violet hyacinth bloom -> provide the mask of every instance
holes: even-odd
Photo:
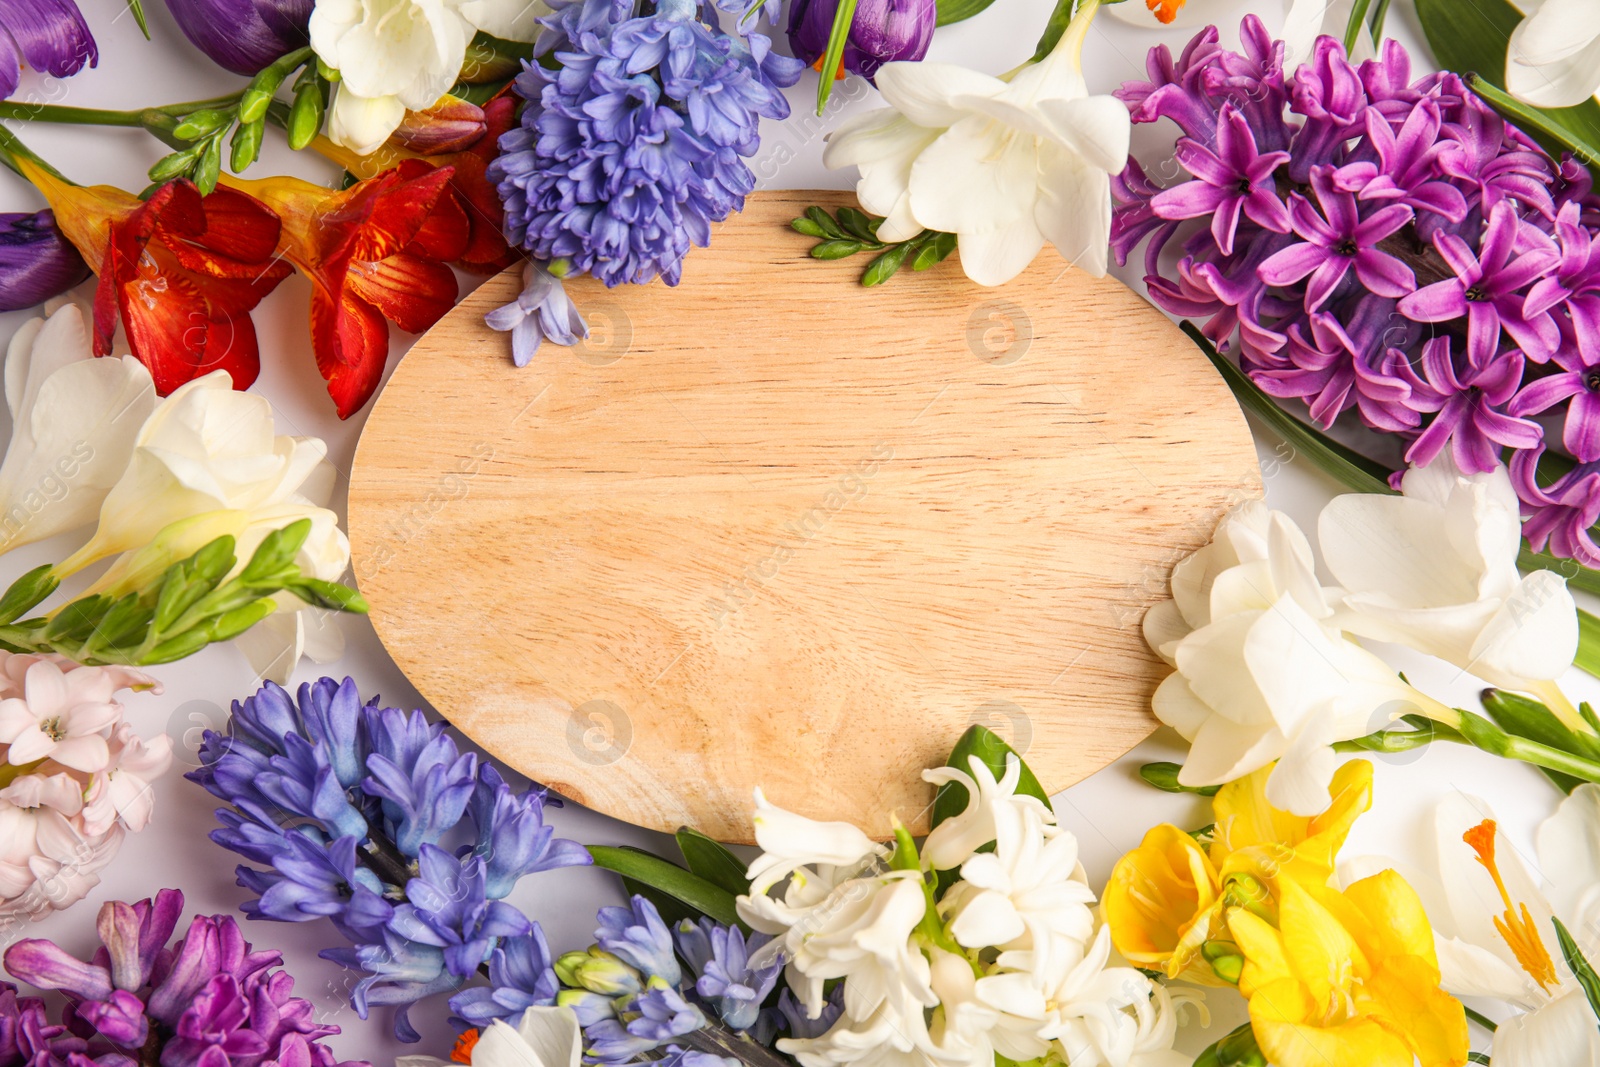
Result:
[[[1352,267],[1360,283],[1376,295],[1396,298],[1416,291],[1415,273],[1397,258],[1378,249],[1377,245],[1409,223],[1414,216],[1411,208],[1402,204],[1389,204],[1362,218],[1355,195],[1335,187],[1332,168],[1314,168],[1310,179],[1321,210],[1320,214],[1303,195],[1292,194],[1290,211],[1295,232],[1304,240],[1269,257],[1257,271],[1268,285],[1287,286],[1309,277],[1305,306],[1308,312],[1316,312],[1333,294]]]
[[[196,916],[179,942],[167,945],[184,905],[177,890],[163,890],[153,899],[130,904],[112,901],[102,906],[97,925],[104,946],[88,962],[77,959],[49,940],[25,939],[7,949],[3,961],[11,975],[43,989],[60,990],[71,998],[62,1027],[46,1026],[42,1001],[16,999],[14,986],[0,986],[0,1063],[19,1062],[3,1056],[9,1044],[30,1067],[82,1067],[86,1058],[100,1067],[130,1067],[134,1064],[158,1062],[163,1067],[368,1067],[363,1060],[339,1063],[320,1039],[338,1033],[340,1028],[316,1022],[311,1002],[291,996],[294,980],[280,969],[280,953],[253,951],[230,916]],[[6,1022],[21,1023],[8,1036]]]
[[[236,74],[252,76],[282,56],[309,43],[308,24],[315,0],[164,0],[175,21],[192,44],[218,65]]]
[[[1589,568],[1600,568],[1600,547],[1594,539],[1594,528],[1600,520],[1600,462],[1579,463],[1547,484],[1541,484],[1538,474],[1545,449],[1539,447],[1516,452],[1509,465],[1512,482],[1528,511],[1523,524],[1523,533],[1534,551],[1548,551],[1560,557],[1572,559]]]
[[[8,0],[0,9],[0,98],[9,98],[19,89],[21,69],[25,66],[57,78],[71,76],[86,66],[96,66],[98,61],[97,45],[74,0]]]
[[[1416,410],[1438,414],[1406,452],[1406,461],[1413,466],[1427,466],[1447,445],[1457,466],[1463,473],[1486,473],[1497,468],[1502,447],[1521,449],[1537,446],[1543,433],[1537,424],[1504,411],[1522,380],[1524,361],[1520,353],[1514,351],[1481,365],[1454,351],[1450,336],[1439,336],[1424,344],[1422,352],[1423,380],[1413,384],[1411,404]]]
[[[870,80],[884,63],[896,61],[919,61],[926,55],[938,17],[936,0],[859,0],[853,15],[841,61],[842,69]],[[787,31],[794,55],[808,65],[818,65],[824,56],[838,9],[838,0],[792,0]]]
[[[1452,224],[1462,223],[1469,210],[1465,196],[1455,186],[1439,178],[1439,157],[1451,144],[1437,139],[1442,123],[1436,101],[1423,98],[1408,112],[1397,134],[1380,108],[1369,107],[1366,114],[1366,131],[1376,160],[1357,160],[1336,170],[1333,184],[1342,191],[1358,193],[1360,200],[1391,200],[1412,207],[1416,212],[1431,213]]]
[[[1288,152],[1258,152],[1255,138],[1241,113],[1230,105],[1225,105],[1220,116],[1216,151],[1186,137],[1178,142],[1175,154],[1177,161],[1197,179],[1154,195],[1150,205],[1154,215],[1166,220],[1182,220],[1211,215],[1211,232],[1223,254],[1232,254],[1241,213],[1265,228],[1278,233],[1290,232],[1291,215],[1273,188],[1273,173],[1290,158]]]
[[[566,291],[562,281],[543,264],[531,259],[525,265],[523,275],[524,287],[515,300],[485,314],[485,323],[493,330],[511,333],[513,362],[518,367],[526,366],[537,353],[544,339],[567,348],[590,336],[587,324]]]
[[[1420,289],[1400,303],[1401,313],[1420,322],[1440,323],[1463,318],[1467,319],[1468,359],[1480,367],[1492,361],[1500,350],[1502,329],[1534,361],[1544,363],[1554,354],[1560,341],[1560,330],[1547,312],[1528,315],[1526,309],[1527,288],[1557,265],[1559,259],[1554,244],[1545,238],[1519,254],[1518,237],[1528,233],[1510,204],[1503,201],[1494,207],[1481,247],[1476,250],[1456,234],[1440,233],[1435,239],[1435,247],[1457,276]]]

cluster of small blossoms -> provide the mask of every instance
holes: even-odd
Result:
[[[124,719],[124,706],[113,697],[120,689],[160,692],[160,684],[140,671],[122,667],[85,667],[57,655],[14,654],[0,651],[0,917],[27,915],[36,919],[78,901],[99,882],[99,873],[115,855],[126,831],[138,832],[148,824],[153,806],[151,783],[169,768],[171,741],[164,733],[144,741]]]
[[[530,63],[515,82],[516,92],[527,101],[518,126],[501,137],[502,153],[488,169],[504,204],[506,237],[544,262],[561,261],[610,285],[649,282],[658,276],[676,285],[688,248],[709,243],[711,225],[741,209],[755,179],[744,159],[757,152],[759,119],[788,117],[788,106],[780,90],[796,82],[804,65],[774,52],[766,36],[752,32],[737,36],[721,32],[716,8],[693,0],[666,0],[643,8],[634,0],[555,0],[538,50],[555,54],[559,70]],[[729,10],[745,11],[743,0],[724,0]]]
[[[0,1067],[201,1067],[370,1067],[363,1061],[338,1061],[320,1038],[339,1033],[339,1027],[317,1023],[311,1002],[292,996],[293,978],[278,968],[282,961],[278,952],[252,951],[232,917],[196,916],[179,942],[168,945],[183,910],[183,895],[176,890],[163,890],[152,900],[105,903],[96,924],[103,944],[86,963],[48,940],[26,939],[5,950],[4,963],[10,974],[41,989],[62,991],[69,999],[58,1023],[51,1021],[43,999],[18,996],[14,984],[0,982]]]
[[[780,1062],[764,1049],[783,1025],[780,1011],[763,1007],[773,990],[783,963],[779,958],[755,963],[755,955],[769,939],[756,933],[747,940],[741,930],[704,919],[682,921],[670,929],[650,902],[636,895],[629,906],[601,908],[595,944],[586,951],[567,953],[555,961],[554,972],[562,987],[554,1002],[572,1009],[583,1029],[587,1062],[612,1065],[658,1062],[674,1067],[719,1067],[724,1063]],[[470,1021],[478,1022],[461,1004],[461,996],[452,1005]]]
[[[1113,248],[1121,263],[1146,239],[1145,264],[1151,298],[1173,314],[1199,319],[1218,346],[1237,345],[1242,366],[1261,389],[1276,397],[1301,399],[1324,427],[1352,408],[1368,427],[1402,438],[1408,464],[1424,467],[1447,448],[1463,473],[1488,472],[1507,459],[1523,507],[1526,535],[1535,546],[1600,567],[1600,551],[1588,530],[1600,516],[1600,210],[1588,170],[1569,156],[1557,162],[1448,72],[1413,79],[1406,50],[1390,39],[1377,57],[1354,66],[1336,39],[1320,38],[1309,63],[1286,72],[1282,47],[1252,15],[1243,24],[1241,53],[1223,49],[1214,27],[1195,36],[1176,61],[1164,46],[1150,51],[1147,82],[1129,82],[1118,92],[1136,123],[1170,119],[1182,130],[1174,156],[1191,178],[1163,189],[1134,161],[1116,182]],[[1176,244],[1177,262],[1168,268],[1161,254]],[[1549,446],[1560,417],[1560,452]]]
[[[325,678],[300,686],[297,700],[271,682],[250,699],[234,703],[229,735],[206,731],[200,751],[202,765],[187,776],[230,805],[216,812],[223,825],[210,838],[251,861],[237,869],[239,884],[259,896],[242,907],[251,918],[285,921],[329,919],[352,944],[322,951],[321,956],[365,973],[352,992],[352,1004],[363,1019],[372,1005],[396,1005],[395,1031],[402,1040],[416,1041],[405,1008],[423,997],[458,989],[483,967],[497,986],[538,988],[538,977],[550,968],[540,928],[504,899],[523,875],[591,862],[583,846],[557,837],[544,820],[545,792],[535,789],[516,794],[491,765],[459,750],[454,739],[422,715],[362,702],[354,681]],[[527,1003],[548,1003],[555,990],[553,979]]]
[[[1118,1067],[1163,1067],[1173,1062],[1177,1019],[1169,993],[1132,967],[1112,963],[1110,934],[1090,906],[1095,899],[1078,862],[1078,845],[1043,800],[1017,792],[1023,764],[1012,754],[999,780],[976,756],[969,760],[971,775],[952,766],[924,772],[933,784],[959,783],[968,793],[964,811],[934,827],[919,853],[903,830],[892,853],[846,823],[818,823],[774,807],[757,793],[756,835],[765,853],[750,867],[751,892],[737,900],[741,919],[775,939],[805,1029],[779,1039],[775,1046],[805,1067],[887,1062],[984,1067],[1005,1060],[1112,1064]]]

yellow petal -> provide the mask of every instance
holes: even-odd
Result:
[[[1252,1029],[1264,1056],[1276,1067],[1413,1067],[1415,1057],[1405,1042],[1370,1018],[1358,1017],[1326,1026],[1317,1025],[1317,1007],[1298,983],[1288,980],[1261,987],[1250,999],[1249,1006]]]
[[[1433,931],[1420,899],[1414,889],[1395,870],[1386,870],[1350,885],[1344,892],[1344,897],[1370,920],[1362,932],[1351,926],[1369,959],[1375,961],[1397,956],[1416,957],[1432,969],[1431,985],[1439,984],[1439,972]]]
[[[1358,944],[1330,909],[1297,883],[1288,880],[1280,884],[1280,931],[1289,967],[1306,988],[1310,996],[1327,1012],[1338,1000],[1343,1000],[1359,974],[1367,973],[1367,962]]]
[[[1332,874],[1339,853],[1355,820],[1370,807],[1372,798],[1372,766],[1367,760],[1352,760],[1342,765],[1335,774],[1331,788],[1333,799],[1326,811],[1308,819],[1273,808],[1265,798],[1266,782],[1273,768],[1268,767],[1224,787],[1213,800],[1216,828],[1210,856],[1225,883],[1232,875],[1250,875],[1270,885],[1277,879],[1292,879],[1306,884],[1325,885]]]
[[[1422,1067],[1458,1067],[1465,1062],[1469,1046],[1467,1022],[1462,1004],[1439,988],[1437,967],[1420,956],[1398,956],[1388,960],[1362,985],[1352,1005],[1359,1015],[1368,1017],[1405,1042],[1420,1061]]]
[[[1259,988],[1286,980],[1295,981],[1284,949],[1283,940],[1279,932],[1263,919],[1242,908],[1232,908],[1227,915],[1228,928],[1246,961],[1240,978],[1239,989],[1244,996],[1251,997]]]
[[[1159,825],[1147,833],[1140,846],[1123,857],[1115,867],[1104,895],[1104,913],[1115,947],[1132,962],[1148,967],[1164,969],[1174,976],[1188,967],[1209,935],[1217,911],[1218,877],[1201,847],[1189,834],[1172,825]]]

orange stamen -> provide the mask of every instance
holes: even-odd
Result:
[[[458,1036],[450,1055],[450,1059],[457,1063],[470,1065],[472,1061],[472,1053],[479,1039],[480,1033],[478,1029],[470,1028]]]
[[[1494,918],[1496,928],[1523,969],[1547,992],[1558,985],[1559,981],[1553,961],[1541,938],[1526,903],[1514,904],[1498,870],[1495,853],[1496,823],[1492,820],[1485,820],[1462,835],[1464,842],[1473,849],[1479,862],[1491,875],[1507,910],[1503,916]]]
[[[1185,4],[1186,0],[1146,0],[1148,9],[1154,13],[1157,20],[1165,24],[1169,24],[1174,21],[1179,11]]]
[[[846,76],[845,66],[842,58],[841,58],[839,65],[834,74],[834,81],[843,80]],[[826,57],[824,55],[819,57],[812,63],[812,69],[816,70],[820,73],[822,69],[822,65]]]

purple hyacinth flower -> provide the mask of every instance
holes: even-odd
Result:
[[[480,766],[478,780],[468,811],[479,833],[474,851],[485,860],[487,898],[500,899],[509,894],[519,879],[525,875],[565,867],[591,864],[593,859],[585,847],[574,841],[555,837],[555,829],[544,821],[545,792],[536,789],[515,795],[494,767],[486,763]]]
[[[1133,123],[1150,123],[1166,117],[1175,122],[1185,135],[1201,143],[1213,143],[1216,131],[1217,108],[1210,103],[1204,82],[1222,52],[1216,27],[1210,26],[1195,36],[1185,48],[1176,62],[1165,44],[1152,48],[1147,56],[1146,65],[1149,81],[1128,81],[1112,94],[1127,106]]]
[[[1158,275],[1160,253],[1181,223],[1157,217],[1152,205],[1153,198],[1163,190],[1150,180],[1138,162],[1130,156],[1126,168],[1121,174],[1112,176],[1110,182],[1114,207],[1110,241],[1111,249],[1119,266],[1126,265],[1129,255],[1149,236],[1145,254],[1145,270],[1148,275]]]
[[[89,277],[89,268],[77,250],[58,230],[52,211],[47,209],[36,213],[0,213],[0,311],[20,310],[38,305],[64,292]]]
[[[535,922],[527,935],[503,938],[491,953],[488,961],[489,985],[472,987],[451,998],[450,1008],[470,1025],[481,1028],[496,1019],[515,1020],[529,1007],[553,1004],[561,987],[553,969],[549,950],[541,929]]]
[[[1289,286],[1310,276],[1306,296],[1306,311],[1314,312],[1326,302],[1352,267],[1360,283],[1376,295],[1395,298],[1414,292],[1416,285],[1414,273],[1402,261],[1377,249],[1377,245],[1412,220],[1412,208],[1397,203],[1382,207],[1363,220],[1355,195],[1335,188],[1331,168],[1317,168],[1312,175],[1312,185],[1322,210],[1321,214],[1300,194],[1290,196],[1294,230],[1304,241],[1279,251],[1259,267],[1260,277],[1271,286]]]
[[[1422,100],[1409,112],[1397,135],[1384,114],[1376,107],[1368,107],[1366,118],[1367,135],[1378,160],[1352,162],[1336,170],[1333,184],[1341,190],[1357,193],[1360,200],[1390,200],[1408,205],[1418,212],[1429,212],[1458,225],[1465,219],[1469,209],[1465,196],[1453,185],[1439,178],[1438,157],[1454,143],[1438,139],[1442,121],[1435,101]]]
[[[513,364],[519,367],[526,366],[537,353],[544,339],[568,347],[589,336],[587,324],[566,291],[562,281],[543,264],[531,259],[525,264],[523,276],[524,287],[515,300],[485,314],[485,323],[493,330],[511,333]]]
[[[1600,364],[1588,363],[1582,354],[1574,354],[1563,350],[1553,358],[1562,371],[1536,379],[1521,389],[1507,408],[1509,413],[1518,416],[1538,414],[1567,401],[1562,439],[1564,448],[1582,463],[1600,460]]]
[[[722,926],[708,919],[697,922],[686,920],[677,925],[676,938],[679,951],[699,975],[695,984],[696,992],[716,1009],[725,1025],[737,1030],[748,1030],[756,1025],[761,1005],[771,991],[783,966],[782,956],[774,956],[764,967],[752,968],[749,964],[750,953],[772,940],[767,934],[753,933],[747,941],[739,929]]]
[[[1516,452],[1509,465],[1511,479],[1524,506],[1523,532],[1534,551],[1547,550],[1561,557],[1575,560],[1587,568],[1600,567],[1600,546],[1596,545],[1591,530],[1600,519],[1600,463],[1581,463],[1543,486],[1538,475],[1540,461],[1545,449],[1541,447]]]
[[[936,0],[860,0],[853,15],[842,58],[843,69],[871,80],[883,64],[894,61],[919,61],[926,55],[938,17]],[[838,0],[792,0],[787,31],[794,55],[808,65],[818,64],[825,54],[838,8]]]
[[[1415,321],[1433,323],[1468,319],[1468,359],[1474,366],[1487,366],[1499,352],[1502,328],[1530,358],[1543,364],[1554,354],[1560,342],[1560,331],[1548,312],[1527,315],[1525,290],[1557,266],[1560,260],[1553,243],[1521,222],[1511,204],[1503,201],[1495,206],[1480,248],[1475,252],[1465,240],[1451,233],[1438,233],[1434,245],[1457,276],[1428,286],[1401,300],[1400,312]],[[1535,238],[1526,251],[1518,252],[1519,238]]]
[[[1338,153],[1349,138],[1359,131],[1367,100],[1364,87],[1357,72],[1350,64],[1341,44],[1332,37],[1324,36],[1317,39],[1312,58],[1295,72],[1292,93],[1293,111],[1307,118],[1292,145],[1293,158],[1290,165],[1290,177],[1298,183],[1309,180],[1315,167],[1334,164]]]
[[[315,0],[165,0],[175,22],[192,44],[218,65],[236,74],[252,76],[285,54],[309,44],[308,23]]]
[[[1414,381],[1409,405],[1418,411],[1438,413],[1405,453],[1406,462],[1416,467],[1428,466],[1448,445],[1457,467],[1465,473],[1487,473],[1499,467],[1501,448],[1525,449],[1537,446],[1543,437],[1539,424],[1499,410],[1512,400],[1522,379],[1524,359],[1515,349],[1480,366],[1454,352],[1450,337],[1441,336],[1428,341],[1422,349],[1422,377]]]
[[[1292,228],[1289,210],[1277,194],[1273,176],[1278,167],[1290,158],[1287,152],[1258,152],[1255,139],[1243,115],[1231,105],[1224,105],[1220,116],[1216,151],[1185,137],[1176,146],[1175,159],[1196,178],[1157,194],[1150,203],[1153,213],[1163,219],[1182,220],[1211,215],[1211,232],[1223,254],[1231,256],[1241,214],[1273,232],[1286,233]]]
[[[0,9],[0,97],[10,98],[19,86],[21,68],[26,66],[57,78],[67,77],[80,71],[85,65],[96,66],[98,61],[97,45],[82,15],[73,0],[9,0]]]
[[[1555,208],[1550,188],[1553,178],[1550,162],[1528,139],[1473,95],[1468,93],[1456,121],[1446,124],[1442,133],[1454,143],[1438,157],[1441,172],[1477,190],[1475,200],[1485,217],[1504,202],[1519,204],[1547,218],[1554,218]]]
[[[676,988],[683,977],[675,954],[673,938],[654,905],[641,896],[633,896],[628,907],[608,907],[600,909],[597,916],[601,925],[595,932],[595,939],[601,947],[650,977],[658,978]]]
[[[389,928],[413,941],[443,949],[446,968],[457,976],[472,975],[487,959],[498,938],[526,935],[531,923],[519,910],[501,901],[485,899],[484,859],[471,855],[460,860],[437,846],[423,844],[417,861],[418,875],[405,885],[407,903],[397,906]]]
[[[1600,238],[1582,223],[1583,206],[1580,200],[1568,200],[1557,219],[1556,236],[1560,257],[1553,273],[1535,282],[1529,291],[1524,307],[1524,315],[1541,315],[1564,306],[1570,320],[1574,342],[1586,364],[1600,364]]]

